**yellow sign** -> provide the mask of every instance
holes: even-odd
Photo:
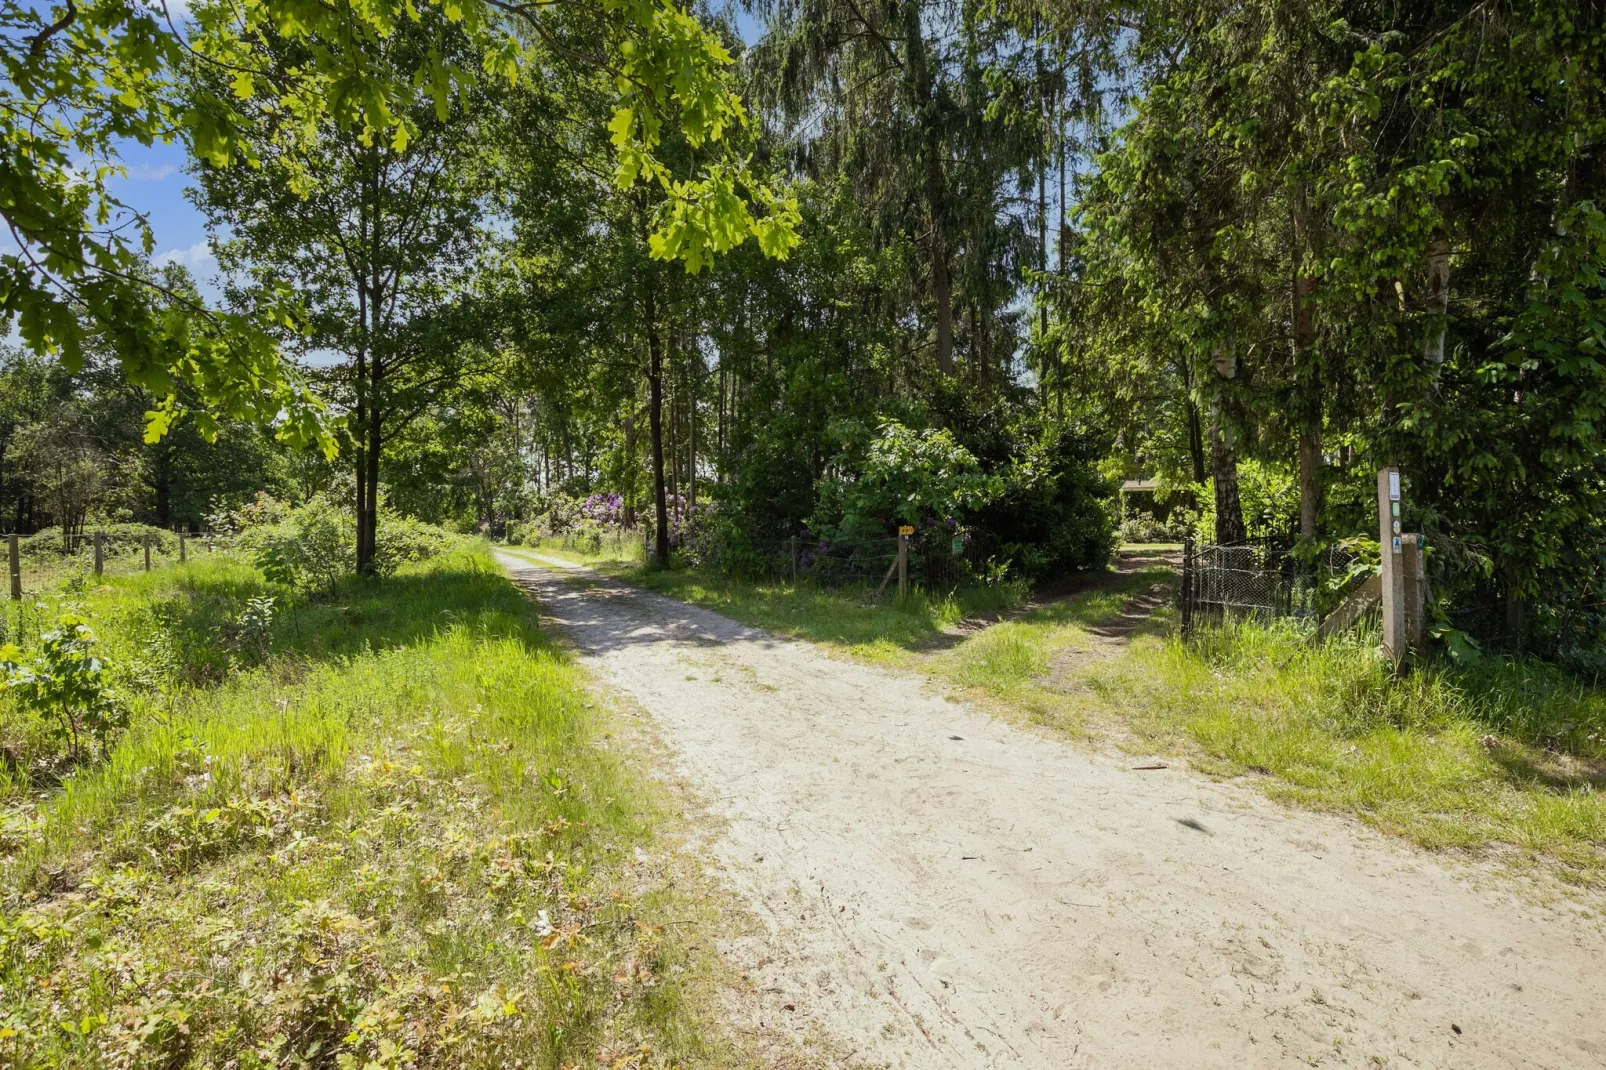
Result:
[[[899,527],[899,534],[905,536],[912,535],[916,529],[912,526],[908,525],[903,525]]]

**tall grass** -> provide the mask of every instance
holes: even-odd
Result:
[[[1220,772],[1264,774],[1271,794],[1312,807],[1351,813],[1428,846],[1510,845],[1554,854],[1581,879],[1598,880],[1606,833],[1606,695],[1545,664],[1492,660],[1466,668],[1432,664],[1398,675],[1378,653],[1376,634],[1354,633],[1315,647],[1292,627],[1239,622],[1183,642],[1173,638],[1134,644],[1127,657],[1090,669],[1086,681],[1107,708],[1149,746],[1195,746]]]
[[[264,591],[260,577],[243,565],[215,562],[122,580],[73,596],[102,629],[113,664],[147,658],[125,678],[138,706],[130,731],[104,760],[52,781],[30,775],[26,718],[13,706],[0,705],[0,727],[12,751],[0,869],[0,1064],[22,1066],[330,1065],[555,1066],[624,1059],[641,1066],[715,1057],[693,1028],[677,974],[690,960],[660,918],[674,898],[640,854],[657,820],[649,788],[629,773],[605,735],[607,722],[576,666],[537,629],[533,610],[479,549],[415,567],[383,584],[348,583],[334,600],[280,614],[267,664],[252,666],[200,643],[247,596]]]

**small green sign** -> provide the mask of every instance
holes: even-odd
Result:
[[[962,535],[956,534],[952,540],[952,552],[954,556],[959,556],[963,554],[964,546],[964,540]]]

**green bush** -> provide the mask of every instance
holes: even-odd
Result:
[[[974,522],[992,541],[999,554],[1009,560],[1019,572],[1032,579],[1066,571],[1103,568],[1114,546],[1114,526],[1107,504],[1111,489],[1095,468],[1096,444],[1057,430],[1023,446],[998,476],[996,493],[976,515]]]
[[[15,645],[0,646],[0,682],[21,700],[24,707],[43,718],[76,761],[84,756],[84,736],[93,738],[98,752],[105,755],[113,738],[127,723],[127,708],[108,683],[104,663],[96,653],[97,636],[81,618],[66,613],[58,619],[57,628],[42,635],[39,653],[29,662],[23,661],[24,653]]]
[[[391,576],[404,564],[427,560],[463,546],[466,540],[465,536],[383,508],[378,519],[374,560],[376,575]]]
[[[93,534],[101,534],[103,550],[110,557],[140,552],[147,538],[154,553],[177,554],[177,536],[172,532],[148,525],[128,523],[89,524],[73,539],[71,546],[72,556],[93,554]],[[37,560],[61,557],[68,545],[59,526],[42,530],[20,541],[19,551],[23,557]]]
[[[957,526],[963,514],[985,503],[996,491],[996,483],[983,474],[976,458],[946,429],[915,430],[889,418],[873,437],[862,424],[843,422],[832,428],[845,447],[833,463],[834,472],[818,483],[819,507],[809,526],[813,532],[838,540],[866,539],[892,535],[899,524],[917,526],[934,521]]]

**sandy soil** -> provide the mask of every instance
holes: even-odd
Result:
[[[766,1028],[831,1039],[815,1053],[835,1065],[915,1067],[1606,1067],[1606,939],[1598,921],[1571,907],[1541,907],[1344,819],[1283,809],[1245,789],[1128,757],[1100,754],[1007,726],[930,691],[919,680],[828,657],[806,643],[781,640],[705,611],[587,574],[582,585],[508,557],[503,561],[608,683],[628,691],[650,714],[718,823],[710,847],[729,884],[764,923],[762,934],[732,940],[723,952],[753,982]]]

